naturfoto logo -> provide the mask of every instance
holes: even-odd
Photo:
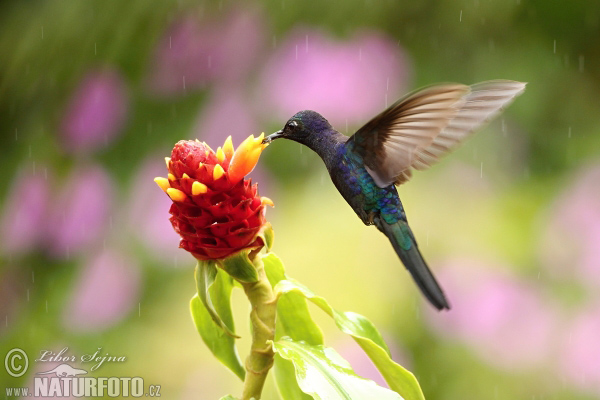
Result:
[[[137,376],[129,377],[103,376],[90,376],[89,372],[99,369],[104,363],[125,362],[128,357],[111,355],[107,352],[103,352],[100,346],[95,352],[81,355],[70,354],[67,346],[59,351],[41,350],[39,358],[35,359],[35,363],[54,363],[42,371],[35,373],[32,387],[5,387],[6,398],[43,398],[52,397],[56,398],[129,397],[161,397],[161,385],[145,385],[143,378]],[[29,358],[24,350],[16,348],[6,353],[5,360],[5,368],[9,375],[16,378],[24,375],[29,368]],[[79,368],[69,365],[73,363],[82,363],[84,368]]]

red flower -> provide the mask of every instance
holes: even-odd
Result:
[[[259,138],[249,137],[234,151],[231,138],[227,138],[223,147],[214,152],[207,144],[196,141],[179,141],[173,149],[171,158],[166,158],[168,178],[155,178],[155,182],[166,192],[173,201],[170,211],[172,216],[170,220],[175,230],[181,237],[180,247],[188,251],[199,260],[211,260],[222,259],[245,249],[259,249],[265,244],[263,238],[257,235],[266,223],[264,206],[273,204],[268,198],[258,196],[257,186],[243,178],[253,169],[266,145],[262,144],[263,134]]]

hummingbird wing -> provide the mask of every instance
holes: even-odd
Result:
[[[502,111],[513,99],[524,91],[525,83],[503,80],[492,80],[469,86],[454,84],[437,85],[416,92],[401,99],[359,129],[349,140],[353,147],[362,157],[369,173],[381,188],[393,183],[400,184],[409,180],[412,174],[412,169],[423,170],[434,164],[443,156],[457,147],[471,134]]]

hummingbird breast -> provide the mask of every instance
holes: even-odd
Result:
[[[345,146],[341,146],[336,155],[336,159],[328,169],[333,182],[340,193],[350,205],[365,224],[369,225],[373,223],[373,217],[378,216],[391,225],[401,219],[405,219],[404,211],[395,186],[393,184],[383,188],[378,187],[366,169],[361,156],[351,151]]]

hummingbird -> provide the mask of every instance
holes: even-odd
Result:
[[[365,225],[375,225],[389,240],[393,248],[423,294],[437,310],[450,309],[450,304],[420,252],[414,235],[409,225],[396,186],[405,183],[411,178],[413,170],[426,170],[443,156],[453,150],[480,127],[497,115],[519,95],[524,91],[526,83],[506,80],[491,80],[469,86],[455,83],[438,84],[418,90],[403,97],[373,118],[349,137],[335,130],[325,117],[314,111],[308,110],[300,111],[290,118],[282,129],[266,137],[262,143],[269,143],[278,138],[288,139],[302,144],[316,152],[323,161],[336,188]]]

